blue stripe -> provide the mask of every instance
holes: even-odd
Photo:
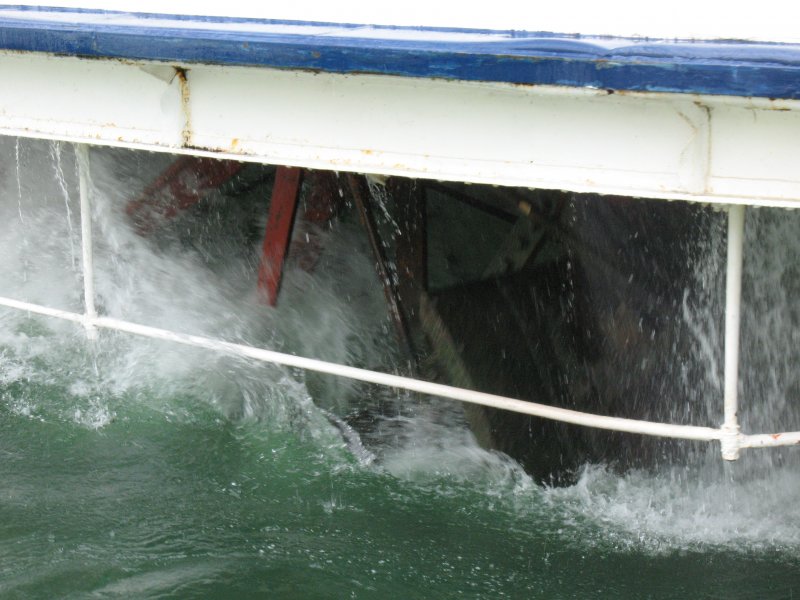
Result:
[[[799,45],[734,42],[678,42],[588,38],[545,33],[378,27],[369,28],[369,35],[358,37],[359,25],[119,13],[103,11],[0,7],[0,49],[93,57],[158,60],[171,62],[273,67],[343,73],[371,73],[404,76],[584,87],[618,90],[672,92],[800,99],[800,49]],[[305,25],[309,32],[281,33],[281,26]],[[479,39],[464,41],[464,34],[474,34]],[[414,32],[422,32],[428,38],[414,39]],[[119,23],[123,18],[133,23]],[[245,25],[246,31],[234,29]]]

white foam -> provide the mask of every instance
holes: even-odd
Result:
[[[610,539],[621,548],[658,553],[690,548],[719,547],[747,551],[774,548],[800,548],[800,508],[795,501],[800,475],[791,468],[779,468],[766,472],[760,477],[738,482],[722,476],[714,480],[691,469],[669,469],[660,473],[630,472],[621,476],[602,466],[587,466],[583,470],[578,483],[572,487],[548,489],[544,496],[552,509],[562,513],[566,521],[589,523],[587,542],[608,544]]]

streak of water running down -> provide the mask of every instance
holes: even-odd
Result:
[[[372,387],[115,334],[101,334],[93,360],[78,327],[5,310],[0,311],[0,419],[33,437],[32,424],[93,445],[134,429],[147,439],[149,427],[224,431],[231,427],[248,436],[242,454],[280,452],[265,439],[298,439],[308,446],[314,473],[351,473],[354,502],[370,512],[369,496],[383,497],[385,488],[396,501],[414,503],[405,490],[416,490],[435,505],[463,497],[487,518],[544,531],[562,552],[636,553],[654,558],[680,552],[773,552],[789,563],[800,548],[800,505],[795,501],[800,478],[797,452],[792,449],[745,453],[739,464],[722,464],[716,446],[692,452],[680,463],[620,474],[604,465],[585,465],[576,486],[540,489],[510,458],[478,448],[455,406]],[[397,357],[381,291],[357,219],[344,217],[323,235],[323,254],[313,274],[290,262],[278,310],[266,309],[257,302],[255,282],[259,236],[263,228],[265,191],[233,199],[219,192],[147,238],[137,235],[128,224],[123,205],[166,165],[169,157],[130,152],[93,150],[96,286],[99,312],[137,322],[382,370],[393,370]],[[799,356],[800,310],[792,300],[800,291],[799,214],[762,209],[749,211],[746,241],[741,420],[749,432],[800,428],[800,414],[794,402],[800,390]],[[76,273],[72,216],[79,206],[72,151],[43,143],[0,140],[1,156],[27,157],[0,184],[0,218],[7,225],[0,238],[0,291],[2,295],[81,312],[82,284]],[[681,358],[674,374],[684,373],[690,406],[674,406],[675,422],[688,415],[717,424],[722,417],[719,367],[724,233],[718,222],[711,229],[693,290],[687,291],[682,312],[695,341],[695,356]],[[339,425],[350,412],[367,411],[373,420],[356,445],[364,460],[352,461],[345,438],[356,433]],[[306,457],[248,491],[266,503],[271,487],[305,469]],[[335,515],[348,501],[335,495],[333,482],[322,514]],[[228,474],[214,472],[229,495],[237,491]],[[139,442],[125,437],[119,460]]]

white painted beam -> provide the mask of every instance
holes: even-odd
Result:
[[[317,168],[482,183],[733,204],[795,206],[800,199],[800,102],[681,94],[609,93],[602,90],[448,81],[374,75],[349,75],[240,67],[167,65],[0,52],[0,134],[27,136]]]

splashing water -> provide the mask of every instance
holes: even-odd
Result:
[[[688,455],[684,464],[618,474],[604,465],[585,465],[576,485],[563,488],[538,487],[511,458],[477,447],[458,405],[105,331],[92,349],[77,326],[2,309],[0,317],[0,454],[6,488],[0,498],[0,534],[23,550],[0,549],[0,593],[44,595],[60,588],[103,597],[235,592],[244,596],[274,580],[276,596],[310,597],[323,588],[340,597],[457,595],[457,589],[477,597],[595,595],[597,588],[631,594],[663,570],[691,569],[696,561],[731,575],[747,564],[761,564],[763,577],[783,572],[775,597],[793,588],[800,544],[800,511],[795,500],[800,478],[795,450],[746,451],[740,464],[722,464],[715,445]],[[130,321],[382,370],[396,370],[399,358],[366,241],[355,217],[346,215],[321,235],[322,253],[313,273],[302,270],[291,255],[277,310],[258,304],[255,277],[269,185],[236,197],[217,192],[144,238],[132,229],[124,208],[169,162],[169,156],[97,149],[92,151],[97,311]],[[16,168],[0,181],[1,253],[1,295],[82,312],[82,285],[73,220],[79,212],[72,148],[56,144],[0,139],[1,155],[16,157]],[[741,415],[744,430],[755,432],[800,428],[794,403],[800,382],[796,368],[800,312],[795,306],[800,248],[794,235],[800,214],[761,209],[749,211],[746,240]],[[682,309],[702,377],[689,376],[693,418],[721,419],[720,365],[724,235],[721,218],[713,222],[693,290],[687,292]],[[693,596],[710,584],[699,570],[669,590]],[[763,591],[764,578],[711,585],[711,589]],[[353,430],[343,420],[351,414],[366,414],[370,425]],[[40,558],[49,563],[45,575],[32,575]],[[633,559],[641,567],[621,572],[615,567]],[[687,412],[676,406],[676,421]]]
[[[800,480],[800,457],[794,448],[743,451],[740,460],[731,464],[721,460],[717,443],[699,447],[688,445],[679,465],[667,460],[663,466],[649,471],[634,470],[621,475],[601,465],[586,465],[575,487],[547,490],[547,500],[575,517],[599,524],[604,538],[657,553],[708,546],[756,550],[780,548],[796,550],[800,541],[795,498]],[[740,370],[740,421],[743,431],[755,433],[798,430],[800,415],[796,402],[799,379],[797,340],[800,314],[792,299],[800,280],[797,271],[800,249],[792,232],[800,226],[800,212],[754,208],[748,211],[745,243],[742,338]],[[667,376],[678,380],[685,402],[673,403],[668,420],[716,426],[722,422],[722,373],[726,224],[725,213],[711,214],[707,235],[693,256],[694,279],[684,292],[680,326],[686,326],[691,339],[690,355],[673,354]]]

